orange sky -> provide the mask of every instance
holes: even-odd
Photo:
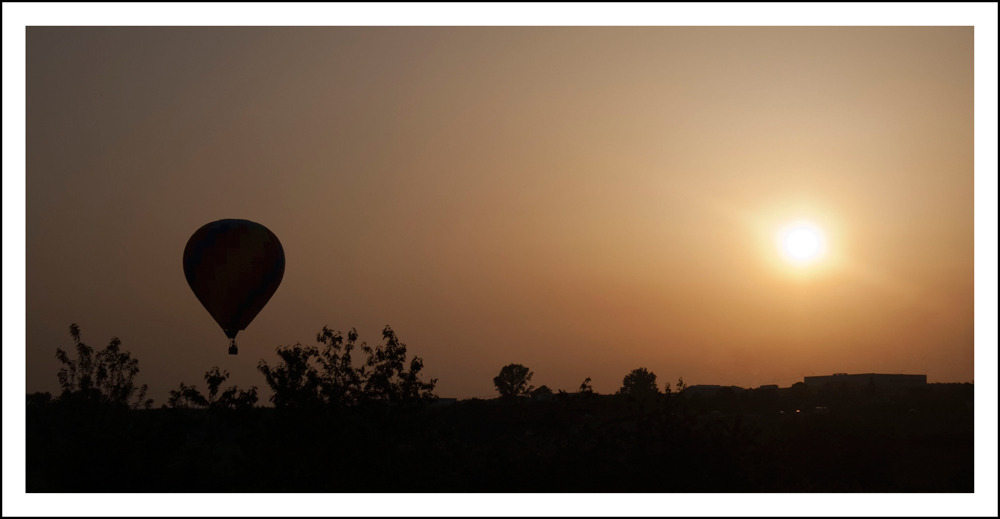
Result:
[[[630,369],[644,366],[670,382],[787,386],[807,375],[853,372],[926,373],[933,383],[973,380],[973,31],[972,27],[650,28],[27,28],[27,391],[57,391],[55,348],[71,348],[68,325],[79,323],[85,342],[100,348],[115,334],[140,361],[141,375],[159,405],[180,381],[203,384],[202,374],[215,364],[230,371],[236,384],[265,386],[254,366],[280,344],[311,343],[323,324],[345,331],[353,326],[372,344],[389,323],[438,383],[440,396],[465,397],[495,395],[491,380],[505,363],[522,363],[535,371],[533,383],[572,391],[589,375],[598,392],[613,392]],[[265,225],[281,239],[287,259],[284,281],[268,305],[239,336],[240,355],[227,356],[227,339],[184,282],[180,256],[189,236],[204,223],[223,218],[245,218]],[[805,218],[826,234],[828,253],[812,266],[795,267],[774,246],[781,227]]]

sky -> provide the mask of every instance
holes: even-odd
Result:
[[[838,373],[926,373],[930,382],[973,382],[973,27],[28,27],[26,68],[26,391],[58,391],[56,348],[70,349],[69,323],[78,323],[86,343],[101,348],[115,335],[140,363],[140,375],[158,406],[180,382],[197,383],[212,365],[231,371],[231,383],[266,388],[257,361],[273,362],[278,345],[311,344],[324,324],[379,345],[383,326],[391,325],[444,397],[492,397],[492,379],[506,363],[526,364],[534,373],[533,384],[574,391],[587,376],[598,393],[615,392],[630,369],[646,367],[663,383],[788,386],[805,376]],[[240,355],[227,355],[228,340],[185,282],[181,260],[186,241],[203,223],[239,217],[266,225],[283,244],[287,264],[280,288],[239,338]],[[823,252],[810,262],[792,262],[781,248],[782,231],[806,221],[822,236]]]

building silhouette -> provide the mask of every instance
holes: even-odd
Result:
[[[737,393],[739,393],[746,390],[744,388],[736,386],[706,385],[692,385],[687,387],[683,390],[683,394],[690,396],[699,395],[713,395],[724,388],[728,388]]]
[[[886,389],[900,389],[923,386],[927,384],[927,375],[895,374],[878,374],[874,373],[858,374],[837,373],[829,376],[810,376],[804,377],[805,385],[814,389],[818,389],[828,385],[832,387],[874,387]]]

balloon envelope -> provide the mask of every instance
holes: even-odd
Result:
[[[275,292],[283,276],[285,261],[283,249],[276,236],[264,226],[247,220],[225,219],[205,224],[190,237],[184,251],[183,264],[186,279],[193,292],[230,339],[234,339],[238,331],[245,329],[265,305]]]

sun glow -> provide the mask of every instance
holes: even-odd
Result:
[[[819,259],[825,251],[825,242],[823,234],[819,228],[809,222],[798,222],[785,228],[779,235],[779,246],[789,260],[797,264],[810,263]]]
[[[788,253],[793,257],[797,259],[807,259],[815,255],[819,249],[819,239],[816,233],[807,229],[798,229],[789,233],[785,240],[785,246]]]

